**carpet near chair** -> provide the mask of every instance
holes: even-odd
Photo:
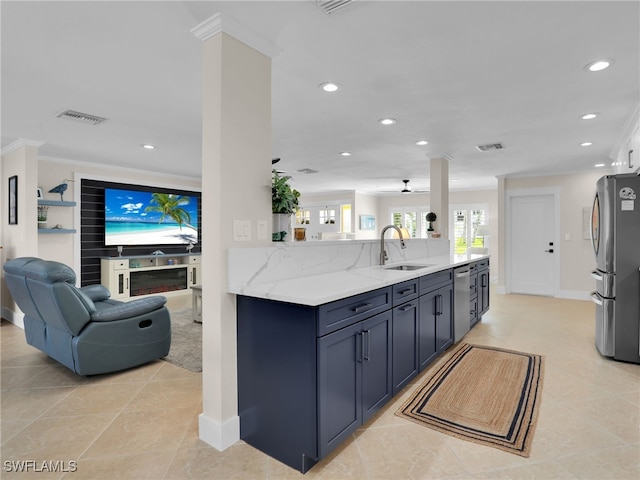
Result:
[[[185,369],[195,372],[202,372],[202,324],[193,321],[192,310],[191,305],[171,310],[171,345],[169,353],[163,360]]]

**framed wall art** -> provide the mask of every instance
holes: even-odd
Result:
[[[375,217],[372,215],[360,215],[360,229],[363,230],[374,230],[375,228]]]
[[[9,224],[12,225],[18,224],[18,179],[17,175],[15,175],[8,178],[8,214]]]

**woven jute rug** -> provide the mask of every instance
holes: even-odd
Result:
[[[398,411],[396,415],[458,438],[510,452],[525,457],[529,456],[540,404],[544,367],[543,356],[491,347],[461,343],[441,361]]]

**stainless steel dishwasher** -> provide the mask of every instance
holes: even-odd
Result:
[[[458,342],[470,329],[470,280],[471,270],[470,265],[465,265],[454,269],[454,342]]]

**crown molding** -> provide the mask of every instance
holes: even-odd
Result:
[[[17,150],[20,148],[29,146],[38,148],[44,144],[44,142],[40,141],[33,140],[20,138],[3,148],[0,152],[1,155],[5,155]]]
[[[221,13],[217,13],[190,30],[192,33],[203,42],[219,33],[225,33],[272,59],[278,56],[282,53],[282,49],[263,38],[231,17]]]

